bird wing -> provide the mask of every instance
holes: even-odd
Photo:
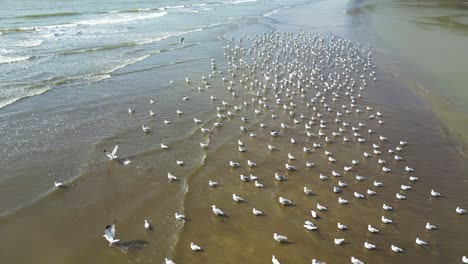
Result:
[[[107,225],[105,229],[105,233],[104,235],[108,241],[111,241],[115,239],[115,224],[111,224],[113,225]]]
[[[111,154],[112,156],[116,156],[115,155],[118,149],[118,145],[117,143],[113,150]]]

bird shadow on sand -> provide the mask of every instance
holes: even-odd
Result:
[[[114,243],[114,246],[118,248],[123,252],[127,254],[135,253],[140,250],[144,249],[148,244],[151,244],[148,241],[144,240],[132,240],[128,241],[125,241]]]

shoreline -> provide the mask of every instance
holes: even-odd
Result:
[[[410,263],[421,257],[430,257],[412,248],[414,241],[406,241],[397,234],[420,235],[411,222],[415,219],[422,224],[432,208],[443,210],[444,214],[431,214],[431,219],[444,227],[444,234],[433,234],[442,242],[431,247],[436,252],[462,252],[458,245],[449,250],[443,243],[452,244],[444,236],[463,239],[449,223],[461,226],[460,220],[451,216],[445,219],[449,203],[463,201],[462,192],[464,185],[451,183],[460,181],[458,162],[452,160],[452,150],[446,147],[447,140],[437,127],[432,127],[433,113],[426,112],[421,98],[410,87],[397,85],[403,80],[394,81],[384,66],[377,64],[379,74],[377,84],[368,89],[369,96],[358,102],[382,109],[389,126],[382,127],[394,146],[398,138],[408,140],[411,145],[402,153],[417,169],[422,181],[414,185],[417,191],[408,192],[410,199],[423,205],[395,201],[390,190],[398,189],[408,175],[401,173],[385,175],[363,159],[362,173],[370,178],[360,188],[353,180],[354,172],[342,176],[352,186],[342,194],[351,197],[350,190],[364,192],[373,179],[386,181],[386,185],[375,198],[366,199],[361,203],[354,200],[349,208],[336,206],[336,196],[331,193],[333,179],[325,183],[317,180],[318,174],[342,169],[321,159],[323,149],[310,154],[294,153],[302,163],[306,158],[317,162],[317,168],[288,173],[290,181],[282,185],[272,181],[272,170],[284,170],[285,155],[291,145],[273,141],[281,147],[278,153],[263,153],[269,141],[258,137],[255,141],[239,131],[239,116],[244,115],[254,121],[248,124],[253,127],[270,119],[268,114],[257,116],[250,113],[238,112],[236,118],[226,120],[223,128],[212,129],[213,136],[205,136],[192,121],[193,116],[203,117],[204,127],[213,123],[214,108],[223,100],[234,104],[240,101],[226,93],[226,84],[214,78],[210,88],[198,92],[195,87],[204,85],[200,77],[210,72],[209,59],[215,55],[219,70],[226,70],[221,48],[231,36],[254,33],[270,28],[299,30],[300,26],[273,19],[278,16],[289,19],[288,13],[297,12],[297,20],[315,17],[319,22],[310,21],[311,25],[306,31],[329,31],[338,30],[345,35],[352,35],[352,25],[342,29],[349,17],[326,13],[323,17],[307,14],[312,11],[302,7],[280,9],[270,17],[248,18],[254,22],[235,25],[209,35],[211,42],[201,38],[207,50],[203,60],[178,65],[180,74],[169,75],[164,71],[158,74],[134,73],[138,84],[144,77],[149,78],[146,92],[123,101],[116,119],[107,121],[125,120],[121,130],[92,146],[92,166],[68,190],[58,190],[49,196],[11,216],[0,218],[1,225],[0,232],[5,239],[0,248],[10,251],[1,258],[34,259],[38,263],[80,263],[97,261],[119,263],[160,263],[164,257],[174,256],[176,263],[202,263],[209,254],[223,261],[229,255],[238,262],[255,260],[262,263],[271,258],[271,251],[277,251],[284,255],[296,254],[295,259],[309,262],[312,256],[330,261],[344,261],[347,255],[357,252],[362,255],[362,245],[352,240],[337,254],[328,252],[332,234],[336,229],[335,222],[345,220],[357,227],[342,235],[359,240],[364,239],[355,211],[378,219],[380,212],[373,211],[387,199],[402,209],[395,216],[399,224],[389,227],[383,236],[375,238],[379,245],[385,245],[386,238],[401,242],[410,252],[404,263]],[[101,236],[104,226],[117,217],[118,237],[127,240],[148,242],[141,249],[124,254],[115,248],[109,248]],[[304,216],[317,201],[327,204],[331,210],[323,213],[323,219],[317,221],[323,231],[304,235],[301,226]],[[156,80],[161,84],[177,77],[175,85],[160,89],[156,105],[171,109],[160,113],[156,120],[147,118],[148,98]],[[124,158],[129,152],[132,164],[125,166],[102,160],[102,148],[112,147],[117,141],[122,143],[119,151]],[[271,232],[277,229],[286,230],[297,243],[282,247],[272,243],[264,243],[263,238],[271,239]],[[338,143],[325,146],[349,161],[366,148],[365,144],[349,149]],[[260,176],[267,186],[263,191],[238,182],[240,172]],[[242,163],[241,170],[227,169],[228,159],[244,161],[248,156],[260,164],[259,169],[245,168]],[[159,149],[159,144],[174,135],[174,130],[196,131],[178,142],[169,142],[170,149],[165,152]],[[213,218],[208,207],[199,200],[215,202],[229,213],[230,217],[223,220]],[[298,203],[288,211],[269,203],[284,193]],[[437,202],[428,200],[425,193],[432,185],[451,195]],[[266,217],[254,220],[237,212],[249,209],[254,205],[267,211]],[[208,250],[197,255],[189,252],[186,242],[201,240]],[[183,210],[191,219],[183,224],[175,223],[173,215],[176,210]],[[125,75],[109,79],[106,85],[126,85],[136,80],[127,80]],[[305,198],[298,187],[303,185],[315,187],[319,194]],[[383,250],[369,256],[376,263],[386,263],[387,252]],[[248,199],[246,203],[233,205],[229,195],[235,192]],[[236,138],[242,139],[250,148],[244,155],[237,152]],[[31,232],[45,238],[43,244],[37,245],[28,240]],[[141,122],[149,123],[154,132],[147,135],[141,134]],[[180,56],[205,51],[196,46],[176,54]],[[143,219],[150,219],[155,232],[146,232],[143,228]],[[208,179],[221,180],[219,189],[209,189],[207,183]],[[181,179],[176,182],[167,182],[166,175],[170,171]],[[126,111],[126,107],[138,106],[136,115],[130,118]],[[281,110],[273,109],[280,117],[274,125],[282,120],[291,121]],[[201,151],[197,143],[205,142],[208,137],[211,148]],[[298,125],[291,128],[291,135],[299,136],[303,129]],[[175,158],[186,160],[188,166],[176,167]],[[196,167],[201,156],[193,154],[193,150],[205,153],[200,167]],[[191,96],[185,109],[181,99],[182,94]],[[172,124],[166,127],[159,124],[165,118],[171,118]],[[310,244],[322,248],[324,252],[310,252]],[[340,1],[334,1],[338,12],[346,9]],[[184,110],[184,115],[175,118],[175,108]],[[167,245],[169,238],[176,234],[175,245]],[[262,23],[263,19],[272,19],[278,22],[266,25]],[[31,257],[22,255],[26,248],[31,248]],[[427,121],[429,127],[419,124],[412,127],[414,122]],[[439,180],[438,174],[449,175],[446,181]],[[184,76],[190,76],[192,84],[185,84]],[[450,168],[439,168],[437,161],[446,164]],[[220,231],[226,231],[219,241],[215,241]],[[226,246],[215,253],[217,244]],[[105,110],[112,107],[105,105],[96,108]],[[134,152],[142,147],[150,149],[142,152]],[[391,161],[391,165],[400,169],[401,165]],[[406,102],[415,103],[415,107],[407,107]],[[263,236],[262,229],[269,231],[268,236]],[[218,100],[210,100],[208,95],[214,95]],[[254,202],[254,195],[264,195]],[[16,249],[16,245],[21,243],[24,248]],[[189,129],[181,124],[190,122]],[[253,96],[247,92],[241,98]],[[320,5],[314,12],[321,13]],[[315,140],[304,140],[305,145]],[[111,93],[113,89],[108,88],[105,93]],[[70,235],[75,240],[69,243]],[[179,238],[178,227],[182,230]],[[406,96],[399,101],[401,94]],[[233,247],[232,252],[225,249]]]

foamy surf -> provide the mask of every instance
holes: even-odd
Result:
[[[44,93],[50,90],[50,86],[44,86],[42,87],[36,87],[32,89],[25,88],[17,89],[16,89],[14,93],[9,93],[14,95],[13,96],[9,96],[8,94],[6,98],[1,98],[2,96],[0,92],[0,109],[1,109],[18,101],[22,99],[39,95]]]
[[[6,64],[19,62],[28,60],[32,57],[30,56],[24,56],[12,57],[0,56],[0,64]]]

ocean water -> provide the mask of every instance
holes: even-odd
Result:
[[[455,206],[468,207],[463,191],[467,186],[464,163],[456,153],[457,144],[445,131],[427,103],[411,91],[387,66],[392,61],[384,45],[365,35],[376,33],[366,16],[352,13],[362,2],[318,1],[238,1],[37,1],[5,2],[0,14],[0,154],[0,237],[0,263],[162,263],[165,257],[173,258],[176,263],[270,263],[272,253],[286,263],[301,263],[316,258],[332,263],[348,263],[351,254],[370,263],[400,263],[460,261],[467,240],[459,230],[466,227],[465,220],[454,213]],[[365,192],[375,180],[385,181],[385,186],[379,194],[362,202],[352,200],[349,207],[336,206],[336,196],[331,190],[336,181],[323,182],[317,179],[319,174],[341,169],[345,163],[329,164],[320,152],[305,154],[287,141],[271,139],[258,126],[262,121],[277,129],[281,122],[291,123],[290,136],[309,146],[314,140],[305,138],[303,125],[295,125],[283,109],[276,106],[257,116],[249,106],[231,118],[219,120],[216,109],[225,100],[228,109],[256,96],[254,92],[241,86],[242,74],[253,74],[246,70],[234,70],[225,55],[230,54],[226,46],[251,45],[249,38],[274,31],[316,33],[348,39],[368,53],[373,50],[378,82],[370,82],[360,103],[383,111],[387,126],[368,125],[391,139],[385,148],[394,147],[401,138],[410,142],[402,154],[421,179],[408,194],[408,201],[397,201],[394,197],[401,184],[408,184],[407,174],[397,173],[388,176],[360,156],[370,145],[353,148],[343,144],[322,144],[345,160],[358,159],[363,163],[358,172],[370,178],[361,185],[353,179],[354,173],[343,176],[351,186],[341,194],[351,201],[353,191]],[[321,231],[309,234],[301,227],[318,201],[330,207],[316,223]],[[110,247],[102,236],[105,226],[115,219],[121,246]],[[395,220],[397,224],[383,227],[379,220],[383,201],[399,208],[387,216]],[[263,190],[239,181],[240,173],[257,175],[266,186]],[[298,172],[288,173],[283,169],[288,151],[297,156]],[[240,131],[240,115],[249,118],[248,126],[259,135],[255,140]],[[271,237],[273,232],[288,234],[293,243],[279,246]],[[364,227],[369,222],[386,230],[379,236],[371,238]],[[281,195],[291,198],[297,206],[281,209],[275,200]],[[228,213],[229,219],[213,217],[210,204],[216,204]],[[103,152],[119,143],[118,159],[110,162]],[[291,178],[286,184],[275,183],[273,176],[275,171],[284,172]],[[362,243],[366,240],[376,243],[381,249],[374,252],[363,250]],[[396,243],[408,251],[401,255],[393,254],[388,248],[390,243]],[[429,198],[428,193],[432,187],[448,195],[438,200]],[[336,221],[341,221],[352,227],[345,235],[336,231]],[[336,236],[345,236],[348,242],[340,250],[332,243]],[[200,255],[189,251],[190,241],[206,247]],[[421,248],[413,244],[416,236],[429,241],[432,247]],[[423,228],[428,220],[440,226],[440,231],[430,233]],[[255,219],[249,210],[255,206],[267,213],[265,217]],[[316,190],[318,194],[307,198],[301,191],[305,184]],[[298,111],[312,117],[313,112],[297,99]],[[234,204],[231,198],[233,192],[247,199],[246,203]],[[237,152],[237,139],[246,143],[248,153]],[[230,160],[242,162],[240,170],[230,169],[227,165]],[[175,212],[187,214],[188,220],[184,222],[174,220]],[[300,165],[307,160],[314,161],[317,167],[309,170]],[[260,166],[252,170],[245,165],[247,158],[257,162]],[[268,143],[276,145],[281,151],[269,153],[265,150]],[[221,186],[215,189],[208,188],[208,180],[218,180]],[[144,218],[154,226],[151,232],[143,228]],[[167,173],[175,174],[180,181],[168,182]],[[403,171],[404,165],[390,161],[395,170]],[[54,181],[64,182],[66,188],[54,189]],[[141,125],[152,127],[152,133],[144,134]],[[234,98],[227,90],[231,85],[239,96]],[[211,134],[201,133],[200,127],[211,128]],[[233,54],[252,64],[247,55]],[[199,148],[199,143],[209,143],[209,149]],[[212,128],[217,121],[224,123],[222,128]],[[193,117],[203,120],[200,126],[193,122]],[[177,166],[175,160],[184,160],[185,166]],[[270,104],[274,104],[273,94],[267,94]],[[272,113],[279,115],[278,120],[269,120]],[[362,119],[353,115],[350,119],[354,123]],[[169,150],[161,149],[161,143],[168,144]],[[211,67],[212,59],[216,60],[216,70]],[[376,138],[369,138],[369,144],[378,142]],[[128,114],[128,108],[135,109],[135,114]]]

